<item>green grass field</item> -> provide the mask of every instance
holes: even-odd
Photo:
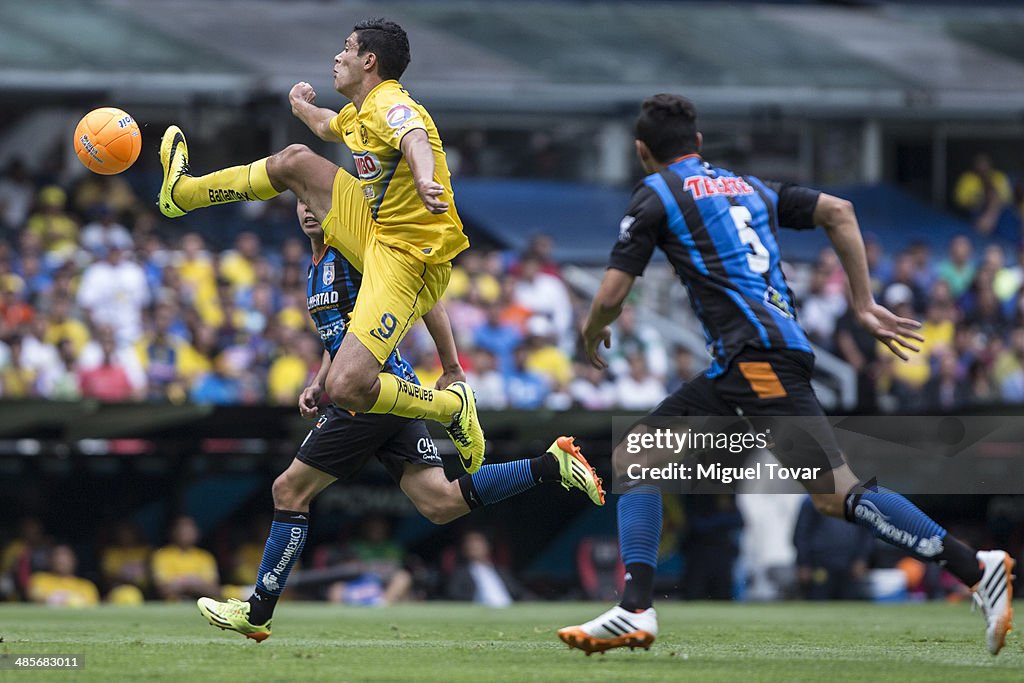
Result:
[[[67,611],[19,605],[0,606],[0,653],[9,655],[54,653],[85,655],[85,669],[77,671],[0,671],[0,681],[147,681],[151,680],[256,683],[275,681],[402,681],[406,682],[573,681],[796,681],[837,682],[920,681],[1024,681],[1024,643],[1012,633],[999,657],[991,657],[983,646],[982,618],[963,605],[769,604],[662,603],[658,606],[662,633],[650,652],[621,650],[587,657],[580,651],[569,651],[553,634],[558,627],[594,617],[605,605],[570,603],[523,604],[504,610],[435,603],[379,609],[284,603],[277,612],[274,637],[260,644],[208,626],[192,605],[120,607]]]

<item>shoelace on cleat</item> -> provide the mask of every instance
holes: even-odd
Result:
[[[468,446],[469,444],[469,439],[466,435],[457,417],[452,421],[447,430],[452,438],[458,441],[460,444]]]

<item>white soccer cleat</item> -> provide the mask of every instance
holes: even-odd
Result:
[[[981,608],[986,621],[986,640],[989,651],[996,656],[1004,645],[1007,633],[1012,630],[1012,572],[1015,562],[1004,550],[978,551],[976,556],[984,571],[982,578],[972,590],[975,603]]]
[[[617,605],[600,616],[579,626],[566,627],[558,631],[558,637],[571,648],[582,649],[588,656],[593,653],[621,647],[641,647],[647,650],[655,640],[658,630],[656,612],[652,607],[638,613],[630,612]]]

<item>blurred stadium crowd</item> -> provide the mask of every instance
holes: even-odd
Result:
[[[291,405],[318,368],[322,352],[303,302],[310,251],[298,229],[267,245],[255,232],[236,229],[233,247],[220,251],[208,247],[212,235],[184,227],[171,233],[123,178],[89,175],[65,187],[14,162],[0,176],[0,397],[27,398]],[[843,272],[834,254],[826,249],[815,264],[789,264],[802,322],[814,342],[850,363],[859,374],[858,412],[958,411],[970,406],[1024,402],[1024,249],[1013,252],[981,229],[937,246],[919,242],[898,253],[891,253],[864,227],[877,298],[900,313],[923,320],[924,348],[907,363],[899,362],[861,331],[847,305]],[[610,369],[606,374],[580,361],[574,333],[587,304],[563,281],[550,237],[537,235],[522,254],[476,248],[459,257],[446,298],[463,363],[481,406],[487,409],[648,409],[704,364],[685,348],[668,346],[627,307],[615,330]],[[441,374],[432,342],[420,324],[401,347],[426,385]],[[290,215],[287,197],[269,206],[254,204],[251,210]],[[991,202],[978,210],[992,214]]]

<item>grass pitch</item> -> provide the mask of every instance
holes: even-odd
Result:
[[[0,681],[188,681],[250,683],[278,681],[380,681],[423,682],[558,681],[591,682],[674,681],[813,681],[817,682],[942,681],[1024,681],[1024,641],[1012,633],[1001,655],[991,657],[984,648],[983,620],[962,604],[873,605],[861,603],[707,604],[659,603],[661,636],[649,652],[622,650],[586,657],[581,651],[570,651],[553,635],[557,628],[595,617],[606,605],[571,603],[522,604],[503,611],[441,602],[378,609],[283,603],[276,614],[274,635],[263,644],[208,626],[192,604],[64,610],[21,605],[0,605],[0,654],[84,654],[84,671],[0,671]]]

